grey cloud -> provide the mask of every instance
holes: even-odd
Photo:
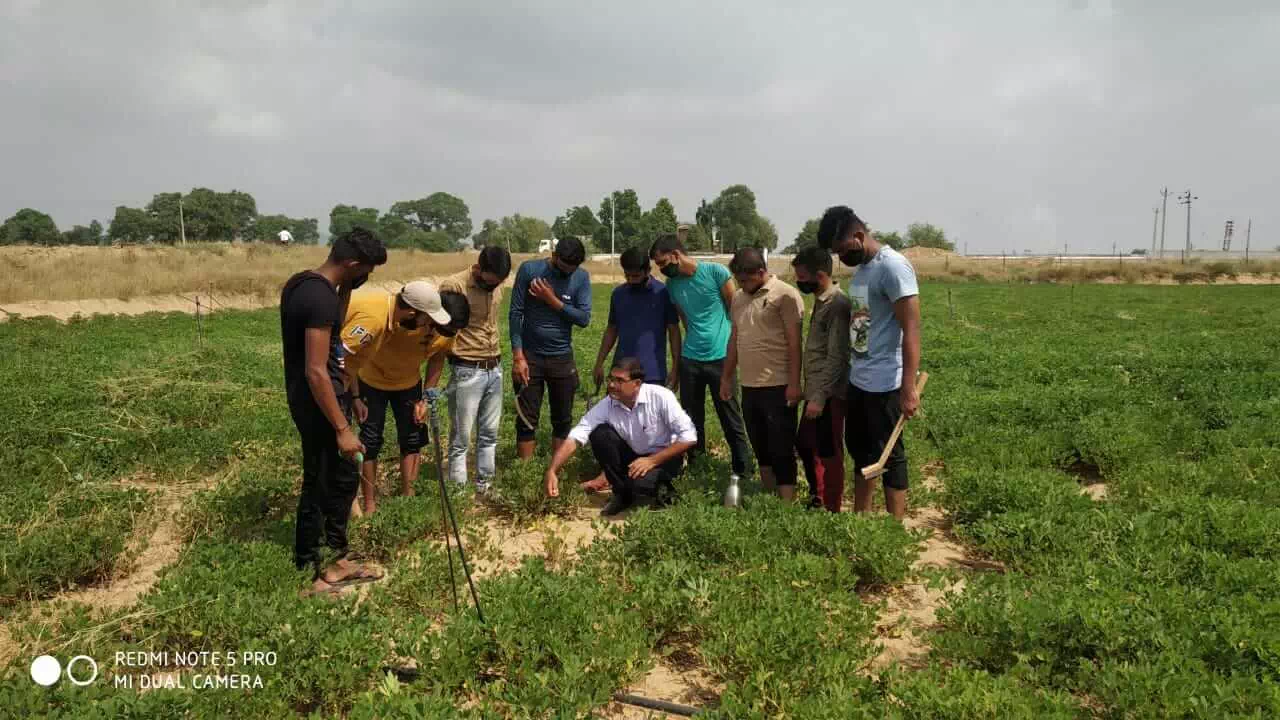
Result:
[[[612,187],[636,187],[646,207],[665,194],[683,218],[729,183],[747,182],[787,243],[806,220],[835,202],[850,202],[882,229],[933,220],[977,250],[1139,247],[1149,242],[1151,208],[1160,185],[1194,185],[1201,199],[1193,235],[1216,239],[1226,218],[1262,217],[1280,188],[1279,176],[1265,163],[1280,141],[1280,14],[1270,3],[1168,4],[1089,0],[960,7],[949,2],[908,7],[806,2],[784,8],[771,3],[706,4],[653,2],[638,6],[558,2],[515,11],[486,3],[263,2],[163,6],[116,3],[11,3],[0,10],[0,155],[0,216],[27,205],[49,210],[62,227],[108,217],[115,204],[142,205],[156,192],[200,185],[249,189],[263,210],[324,217],[338,201],[376,206],[442,189],[464,196],[478,220],[518,211],[550,218],[571,204],[595,204]]]

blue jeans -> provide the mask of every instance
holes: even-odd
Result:
[[[453,364],[449,382],[445,390],[450,411],[449,476],[456,484],[465,484],[467,477],[467,453],[472,431],[476,430],[477,462],[477,486],[485,486],[494,478],[496,463],[496,450],[502,407],[502,366],[487,370]]]

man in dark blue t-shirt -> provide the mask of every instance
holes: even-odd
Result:
[[[512,290],[509,313],[509,331],[513,357],[513,378],[517,404],[516,423],[518,456],[525,460],[534,454],[536,424],[539,418],[544,387],[549,394],[553,452],[566,438],[573,424],[572,409],[578,378],[572,343],[572,329],[574,325],[585,328],[590,324],[591,294],[589,274],[578,267],[585,260],[585,249],[581,241],[575,238],[560,239],[550,259],[527,260],[518,269]]]
[[[593,378],[597,387],[602,383],[604,370],[610,353],[617,344],[616,358],[634,357],[641,362],[647,382],[665,385],[673,391],[677,390],[681,342],[679,315],[666,287],[651,276],[649,258],[645,248],[631,247],[620,256],[626,282],[615,289],[611,296],[607,327],[603,336],[593,372]],[[671,369],[668,373],[666,354],[668,346],[671,351]]]

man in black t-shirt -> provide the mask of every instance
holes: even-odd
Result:
[[[347,560],[347,523],[358,486],[359,471],[355,456],[365,450],[349,423],[351,398],[344,385],[339,348],[339,335],[351,291],[365,282],[375,267],[386,263],[386,248],[367,230],[357,228],[334,239],[327,261],[315,270],[300,272],[289,279],[282,290],[280,305],[286,396],[292,418],[301,438],[304,474],[297,514],[294,564],[300,569],[313,566],[312,593],[332,592],[349,585],[379,579],[380,573]],[[336,555],[336,561],[322,569],[321,539]]]

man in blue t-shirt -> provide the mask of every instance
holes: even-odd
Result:
[[[681,334],[679,328],[679,315],[666,287],[651,276],[649,258],[644,248],[632,247],[622,253],[620,260],[626,282],[615,288],[611,295],[607,326],[602,339],[592,377],[598,390],[603,381],[604,369],[610,353],[617,344],[616,358],[636,358],[645,370],[645,382],[665,385],[674,391],[678,388]],[[665,356],[669,345],[671,353],[671,372],[669,375]]]
[[[518,269],[512,290],[509,313],[509,331],[513,357],[512,373],[517,404],[516,422],[517,454],[522,460],[533,456],[536,444],[535,435],[544,389],[549,394],[553,453],[566,438],[573,424],[572,409],[578,378],[572,343],[572,326],[586,327],[590,324],[591,294],[589,274],[578,267],[585,260],[585,247],[576,237],[559,240],[550,258],[524,261]]]
[[[658,238],[650,251],[650,257],[666,277],[666,286],[685,328],[685,336],[680,358],[678,377],[681,404],[694,422],[698,439],[698,447],[687,456],[691,458],[705,450],[705,399],[709,389],[726,441],[730,448],[734,474],[745,476],[750,453],[742,414],[737,398],[736,387],[728,400],[722,400],[718,391],[730,337],[731,325],[728,312],[735,290],[729,270],[718,263],[697,261],[685,253],[682,242],[674,234],[664,234]]]
[[[879,242],[861,219],[848,206],[829,207],[819,223],[818,245],[836,253],[843,264],[856,268],[848,293],[851,304],[850,335],[852,353],[846,411],[846,444],[855,464],[855,512],[870,511],[872,487],[859,470],[878,461],[900,416],[913,417],[920,404],[916,385],[921,353],[919,290],[913,267],[903,255]],[[889,457],[883,477],[887,510],[899,521],[905,516],[908,470],[904,443],[900,436]]]

